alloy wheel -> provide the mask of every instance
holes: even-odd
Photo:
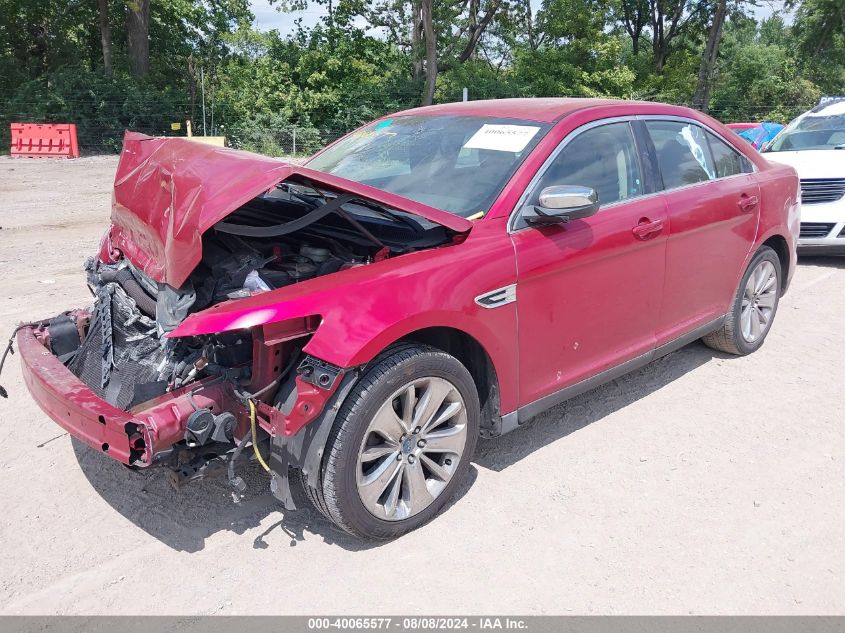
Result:
[[[753,343],[763,337],[770,326],[777,300],[778,286],[778,281],[776,269],[772,263],[764,260],[753,270],[747,281],[742,298],[740,319],[742,336],[746,342]]]
[[[380,519],[392,521],[404,520],[421,512],[433,502],[447,486],[460,462],[467,443],[467,414],[464,400],[457,388],[450,381],[437,377],[425,377],[407,383],[393,393],[382,405],[370,423],[363,437],[356,466],[358,494],[367,510]]]

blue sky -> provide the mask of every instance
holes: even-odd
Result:
[[[267,30],[276,29],[283,35],[287,35],[293,31],[295,20],[301,17],[306,26],[314,25],[325,12],[318,4],[312,2],[307,10],[288,13],[281,13],[266,0],[251,0],[252,9],[255,16],[256,27],[260,30]],[[760,5],[753,8],[754,14],[759,18],[769,17],[776,10],[783,12],[783,0],[759,0]],[[532,6],[536,9],[541,5],[541,0],[532,0]]]
[[[312,3],[307,11],[300,11],[288,13],[281,13],[274,7],[270,6],[268,0],[251,0],[252,10],[255,16],[255,23],[257,28],[263,31],[277,29],[280,33],[284,35],[292,32],[295,20],[301,16],[306,25],[313,25],[324,12],[319,10],[319,5]]]

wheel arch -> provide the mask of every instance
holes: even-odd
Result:
[[[488,428],[494,419],[498,417],[501,411],[499,381],[494,363],[484,346],[475,338],[463,330],[447,326],[433,326],[410,332],[399,339],[396,343],[409,342],[425,344],[440,350],[454,357],[466,367],[475,383],[481,407],[481,428]]]
[[[281,437],[274,439],[274,455],[280,465],[278,472],[287,472],[288,466],[301,469],[309,485],[313,488],[318,488],[322,471],[324,448],[329,435],[335,424],[336,415],[353,388],[359,381],[369,365],[400,344],[406,343],[427,345],[452,355],[467,368],[478,392],[481,409],[480,428],[486,431],[493,429],[500,416],[502,396],[500,388],[500,373],[496,368],[492,355],[479,339],[463,329],[440,325],[430,325],[411,330],[404,330],[399,334],[372,344],[361,350],[354,366],[350,368],[341,385],[319,417],[311,423],[291,441]]]
[[[767,246],[773,249],[777,255],[781,265],[782,274],[781,277],[781,290],[782,294],[786,290],[788,283],[788,279],[791,263],[790,252],[788,243],[784,237],[779,234],[774,234],[766,239],[759,247]]]

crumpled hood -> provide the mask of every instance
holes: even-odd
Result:
[[[289,163],[247,152],[217,147],[177,137],[151,137],[138,133],[126,132],[115,179],[112,206],[111,246],[119,248],[130,261],[156,281],[180,288],[202,258],[202,234],[244,204],[293,175],[300,175],[329,188],[354,194],[397,209],[414,214],[458,232],[468,231],[473,224],[466,219],[372,187]]]

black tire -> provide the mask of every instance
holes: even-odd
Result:
[[[392,539],[415,529],[431,520],[451,498],[457,485],[464,479],[473,455],[479,431],[480,409],[477,391],[469,371],[458,360],[446,353],[428,346],[404,344],[389,349],[373,361],[345,400],[338,414],[324,452],[319,486],[315,489],[302,477],[301,482],[306,495],[317,510],[346,532],[362,538],[377,539]],[[390,396],[407,381],[428,377],[443,378],[452,383],[463,398],[467,415],[466,443],[459,462],[445,488],[424,510],[403,520],[383,520],[368,511],[358,493],[356,480],[359,450],[373,416]]]
[[[748,355],[761,347],[771,329],[771,325],[776,315],[782,288],[782,270],[780,261],[775,251],[769,247],[763,246],[756,253],[749,264],[740,282],[730,309],[722,326],[717,330],[703,337],[702,341],[708,346],[719,351],[736,355]],[[757,267],[764,261],[770,262],[774,268],[776,276],[776,291],[774,297],[774,305],[766,328],[758,339],[752,342],[747,341],[742,334],[741,327],[742,302],[746,286],[750,277]]]

